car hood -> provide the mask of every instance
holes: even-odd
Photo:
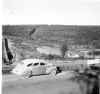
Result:
[[[13,70],[12,69],[12,73],[18,75],[22,75],[23,74],[26,69],[27,71],[27,67],[25,65],[17,64]]]

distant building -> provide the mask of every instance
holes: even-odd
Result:
[[[88,54],[89,55],[95,58],[100,58],[100,49],[92,49],[94,50],[90,50]]]
[[[92,45],[84,45],[72,44],[74,45],[70,45],[69,48],[70,49],[83,50],[92,49],[93,48]]]
[[[79,53],[75,51],[70,50],[66,52],[65,58],[79,58]]]
[[[73,55],[73,57],[77,57],[80,56],[78,57],[89,58],[93,58],[92,54],[91,57],[88,53],[93,49],[92,45],[81,45],[75,44],[77,45],[73,44],[75,45],[70,45],[69,48],[69,53],[67,54],[72,53],[69,55]]]

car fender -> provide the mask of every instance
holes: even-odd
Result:
[[[49,67],[46,69],[46,73],[50,73],[55,70],[56,71],[57,70],[56,66],[51,66],[53,67]]]

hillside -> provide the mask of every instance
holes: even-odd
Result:
[[[65,44],[66,42],[70,44],[93,44],[94,41],[96,44],[97,45],[100,40],[100,26],[71,26],[55,25],[39,25],[35,26],[31,25],[28,25],[24,26],[26,25],[13,26],[7,25],[9,26],[3,26],[3,35],[10,36],[20,37],[27,40],[32,40],[30,41],[35,42],[39,44],[45,43],[48,44],[48,43],[51,44],[56,44],[54,43],[59,44],[64,42]]]
[[[37,54],[36,47],[43,46],[47,46],[58,47],[64,44],[67,44],[69,49],[70,47],[71,49],[71,45],[87,45],[91,46],[91,45],[96,48],[99,48],[100,46],[100,26],[72,26],[54,25],[6,25],[2,27],[3,31],[3,33],[2,31],[3,36],[8,38],[9,44],[13,53],[16,54],[17,59],[28,58],[32,57],[36,57],[40,55],[39,54],[38,52]]]

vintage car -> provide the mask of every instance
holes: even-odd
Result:
[[[48,63],[50,62],[42,59],[26,59],[21,61],[15,66],[15,67],[12,71],[13,74],[20,75],[24,77],[31,77],[33,75],[41,75],[50,74],[55,75],[56,73],[56,65],[55,67],[52,63]]]

